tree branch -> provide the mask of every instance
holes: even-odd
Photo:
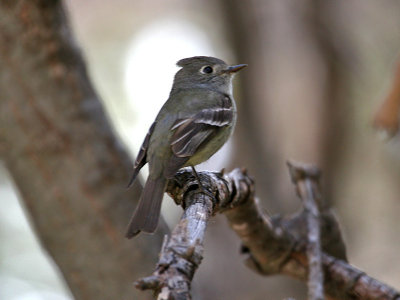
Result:
[[[152,276],[138,280],[134,285],[140,289],[154,289],[159,292],[158,299],[191,299],[190,292],[191,281],[197,268],[201,263],[204,246],[203,245],[204,237],[207,221],[211,215],[213,203],[209,196],[202,193],[197,193],[191,190],[189,198],[192,203],[187,203],[187,207],[179,223],[175,228],[170,237],[165,237],[159,261],[157,265],[156,270]]]
[[[313,300],[324,300],[323,276],[321,259],[320,224],[320,207],[322,207],[321,198],[318,189],[320,174],[320,170],[313,166],[309,166],[293,162],[288,162],[289,171],[292,181],[296,186],[297,193],[302,201],[304,209],[304,214],[307,230],[307,240],[306,253],[309,267],[308,276],[308,299]]]
[[[279,216],[272,217],[265,214],[254,195],[254,181],[243,171],[236,169],[228,174],[205,172],[199,172],[202,184],[207,191],[214,195],[214,199],[197,192],[198,184],[191,171],[184,169],[178,173],[168,186],[168,193],[186,210],[170,239],[165,241],[156,270],[153,275],[137,282],[138,288],[151,289],[159,293],[159,299],[181,299],[180,295],[190,296],[190,282],[202,257],[204,232],[208,218],[219,211],[225,214],[231,227],[243,241],[242,253],[246,255],[245,265],[262,275],[283,274],[305,281],[310,267],[307,257],[308,240],[306,212],[303,210],[291,216],[283,218]],[[344,245],[336,219],[330,210],[325,207],[320,211],[321,241],[322,251],[320,257],[325,280],[324,286],[326,294],[339,299],[400,299],[400,294],[395,290],[360,271],[347,263]],[[312,190],[318,200],[320,194],[318,186],[313,181]]]
[[[235,201],[240,201],[247,196],[242,186],[240,193],[234,193],[238,178],[235,177],[238,173],[233,172],[225,177],[220,173],[201,172],[199,175],[203,188],[211,193],[207,193],[199,192],[199,188],[198,181],[191,171],[185,170],[181,170],[168,185],[167,192],[174,198],[176,202],[184,207],[184,212],[180,221],[173,231],[170,238],[165,237],[163,246],[160,254],[160,258],[155,271],[151,276],[140,279],[135,283],[136,287],[140,289],[153,289],[158,295],[158,299],[191,299],[190,290],[191,281],[197,268],[202,260],[204,236],[207,223],[210,217],[225,206],[226,199],[231,195],[235,195]],[[211,195],[215,195],[215,199],[212,199]]]
[[[307,246],[307,234],[304,230],[304,211],[285,218],[277,216],[273,217],[266,215],[252,194],[246,201],[235,207],[225,213],[231,226],[242,240],[244,247],[243,253],[247,254],[246,264],[256,271],[264,275],[279,274],[285,274],[301,280],[306,280],[309,266],[306,256]],[[324,272],[324,287],[327,294],[340,299],[399,299],[400,295],[396,290],[374,279],[345,262],[346,256],[343,242],[337,222],[332,213],[326,209],[321,213],[322,250],[322,264]],[[247,187],[248,190],[255,187]]]

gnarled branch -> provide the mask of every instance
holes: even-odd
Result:
[[[242,253],[246,255],[245,264],[262,275],[283,274],[305,281],[310,267],[307,257],[308,238],[306,212],[303,210],[289,217],[269,216],[264,212],[254,195],[254,181],[243,171],[236,169],[228,174],[205,172],[199,173],[202,185],[208,192],[204,194],[199,193],[197,180],[190,171],[185,169],[176,174],[175,178],[168,185],[168,192],[185,210],[181,220],[169,239],[165,241],[156,270],[152,276],[139,280],[136,285],[143,289],[152,289],[159,294],[159,299],[190,299],[190,282],[202,258],[204,232],[207,221],[214,214],[218,212],[225,214],[230,225],[243,242]],[[321,234],[321,263],[324,274],[324,288],[326,294],[339,299],[400,299],[400,294],[394,289],[378,281],[347,263],[344,245],[336,219],[330,210],[326,207],[320,211]],[[312,182],[314,192],[319,194],[318,185]]]

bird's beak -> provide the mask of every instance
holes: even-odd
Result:
[[[240,65],[229,66],[226,70],[225,68],[224,73],[235,73],[244,68],[248,66],[247,64],[238,64]]]

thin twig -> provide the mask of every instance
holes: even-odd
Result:
[[[316,186],[319,184],[320,172],[316,167],[289,161],[288,165],[292,181],[296,186],[297,192],[303,204],[305,217],[307,226],[307,244],[306,251],[308,262],[308,299],[313,300],[324,300],[323,276],[321,257],[321,247],[320,230],[321,226],[320,221],[320,214],[319,207],[321,206],[320,199],[317,195],[317,190]]]

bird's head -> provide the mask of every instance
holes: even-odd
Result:
[[[217,58],[204,56],[197,56],[178,60],[177,65],[182,68],[176,73],[173,88],[174,89],[197,88],[197,87],[215,90],[226,93],[231,94],[232,84],[232,79],[235,73],[248,65],[244,64],[230,66],[223,61]]]

